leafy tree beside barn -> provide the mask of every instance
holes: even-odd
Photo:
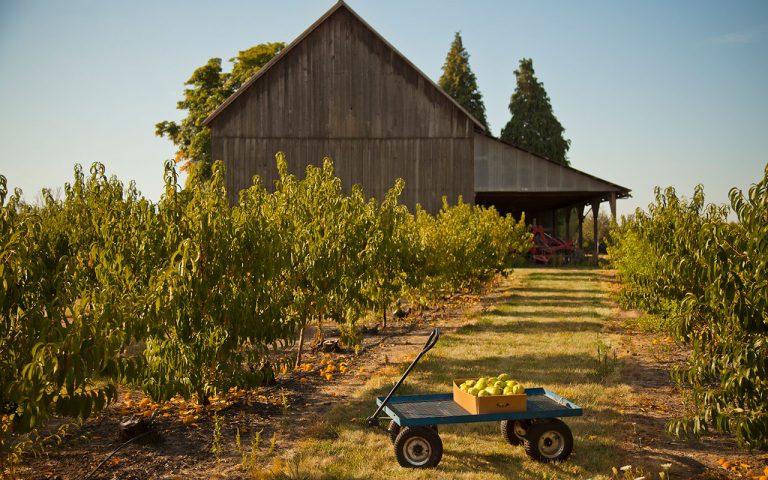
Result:
[[[517,86],[511,98],[509,106],[512,117],[501,132],[501,139],[514,145],[565,165],[570,165],[566,155],[570,147],[570,141],[564,137],[565,129],[555,116],[547,93],[543,85],[535,76],[532,59],[526,58],[520,60],[519,69],[515,71]]]
[[[204,65],[196,69],[185,85],[189,86],[184,91],[184,98],[176,104],[178,109],[187,111],[187,116],[178,123],[174,121],[163,121],[156,124],[156,135],[170,139],[177,148],[175,161],[182,164],[182,169],[190,174],[190,178],[210,179],[212,163],[210,141],[210,129],[201,124],[211,113],[284,48],[285,44],[281,42],[259,44],[241,52],[229,61],[233,64],[232,72],[222,73],[222,63],[220,58],[212,58]]]
[[[485,108],[481,93],[478,87],[476,77],[469,65],[469,55],[464,47],[460,33],[457,31],[443,66],[443,73],[438,82],[439,86],[453,98],[488,130]]]

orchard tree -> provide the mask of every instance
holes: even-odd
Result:
[[[188,172],[193,177],[210,178],[212,163],[210,141],[210,130],[201,123],[249,78],[281,51],[285,45],[281,41],[257,45],[241,52],[237,56],[229,60],[234,65],[230,73],[222,72],[221,58],[212,58],[204,65],[195,70],[189,80],[184,84],[188,86],[184,91],[184,98],[177,103],[177,109],[186,111],[187,115],[178,123],[174,121],[163,121],[156,124],[156,135],[170,139],[177,148],[175,161],[182,164],[181,170]]]
[[[457,31],[443,66],[443,73],[439,80],[439,86],[480,122],[487,131],[488,127],[484,103],[476,81],[476,77],[469,66],[469,55],[463,46],[461,34]]]
[[[570,141],[564,137],[565,129],[554,115],[550,101],[542,83],[535,77],[532,59],[520,59],[519,69],[515,71],[517,86],[511,98],[509,106],[512,117],[501,132],[501,139],[517,146],[565,165],[569,165],[567,158],[567,153],[570,147]]]

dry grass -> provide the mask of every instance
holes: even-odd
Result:
[[[612,311],[606,292],[601,285],[602,274],[599,270],[523,269],[506,281],[503,300],[469,325],[443,337],[412,373],[399,394],[449,392],[452,378],[468,378],[505,372],[527,386],[542,386],[568,398],[585,408],[585,416],[565,420],[574,432],[575,451],[567,462],[547,465],[531,461],[520,447],[512,447],[502,440],[496,423],[487,423],[439,426],[445,453],[438,468],[433,470],[406,470],[397,465],[390,442],[385,432],[365,427],[365,418],[373,412],[375,396],[385,394],[406,365],[382,370],[357,392],[357,400],[335,407],[297,448],[302,462],[298,478],[375,479],[493,479],[510,478],[563,479],[610,478],[612,468],[627,460],[621,446],[623,422],[616,406],[630,395],[629,387],[620,383],[618,372],[611,353],[611,345],[618,345],[618,338],[603,328]]]

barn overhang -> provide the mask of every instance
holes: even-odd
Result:
[[[611,203],[611,209],[615,211],[615,200],[631,196],[629,189],[534,154],[492,137],[477,133],[474,144],[475,200],[478,204],[493,205],[503,212],[518,213],[583,207],[585,205],[597,205],[606,201]]]
[[[580,249],[583,242],[583,222],[587,206],[593,215],[593,233],[595,240],[595,260],[598,254],[599,238],[597,218],[601,203],[608,201],[614,219],[616,214],[616,200],[630,196],[629,189],[529,152],[487,135],[476,133],[474,139],[475,204],[493,206],[502,214],[511,214],[518,218],[524,213],[527,223],[541,225],[553,235],[558,235],[558,212],[562,212],[559,218],[564,219],[563,231],[566,239],[570,239],[572,212],[576,212],[578,244]]]
[[[611,192],[576,191],[572,192],[544,192],[531,191],[527,192],[475,192],[475,203],[483,205],[493,205],[501,212],[510,213],[531,212],[545,210],[555,210],[571,208],[577,208],[584,205],[591,205],[595,203],[612,202]]]

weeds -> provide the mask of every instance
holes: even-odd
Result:
[[[626,465],[619,468],[615,467],[612,468],[612,473],[611,480],[653,480],[654,477],[644,469],[640,467],[634,467],[631,465]],[[659,480],[669,480],[672,463],[660,464],[661,469],[658,473]]]
[[[273,434],[270,441],[270,446],[268,452],[268,454],[272,454],[274,452],[277,440],[277,432],[273,432]]]
[[[250,453],[242,452],[242,459],[241,464],[243,469],[247,471],[252,471],[256,469],[258,465],[258,453],[260,446],[262,431],[262,429],[250,436]],[[239,428],[238,433],[239,435]]]
[[[616,350],[602,341],[598,341],[597,348],[597,362],[596,375],[601,381],[605,382],[608,378],[616,369],[618,365]]]
[[[218,464],[221,461],[222,445],[221,420],[220,417],[215,413],[213,417],[214,427],[212,445],[210,451],[215,457]]]

